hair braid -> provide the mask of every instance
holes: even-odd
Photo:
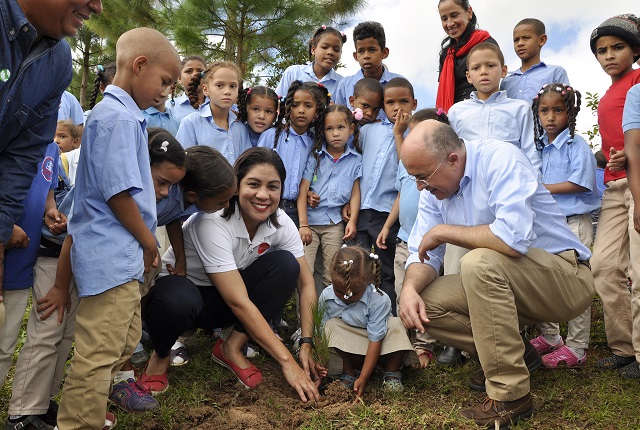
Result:
[[[187,86],[186,93],[188,97],[190,104],[194,109],[198,109],[200,105],[198,95],[198,88],[201,83],[203,76],[204,72],[194,75],[189,82]]]
[[[89,109],[93,109],[96,103],[96,101],[102,87],[100,86],[105,87],[112,82],[116,72],[116,64],[113,62],[103,66],[99,64],[96,68],[96,75],[93,86],[89,101]]]

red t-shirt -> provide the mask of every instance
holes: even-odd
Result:
[[[630,72],[619,80],[611,85],[604,95],[600,100],[598,107],[598,118],[599,130],[602,140],[602,151],[607,161],[609,160],[611,147],[621,151],[624,147],[624,134],[622,128],[622,121],[623,111],[627,93],[631,87],[640,82],[640,69],[635,69]],[[604,179],[604,183],[626,177],[626,170],[612,172],[607,168],[605,168]]]

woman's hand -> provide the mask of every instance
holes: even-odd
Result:
[[[320,401],[320,396],[317,385],[305,371],[294,361],[291,361],[282,366],[282,372],[288,384],[295,389],[302,401],[306,402],[309,400]]]

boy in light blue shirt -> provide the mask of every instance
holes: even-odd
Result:
[[[383,106],[387,117],[381,121],[362,126],[360,136],[362,147],[361,207],[357,223],[356,243],[368,249],[373,245],[381,261],[381,289],[391,298],[393,315],[396,315],[396,295],[394,283],[394,261],[397,235],[400,223],[394,222],[385,241],[386,248],[379,247],[376,241],[391,211],[397,196],[397,191],[395,187],[399,161],[398,152],[408,128],[408,123],[411,112],[416,108],[417,104],[411,83],[404,78],[394,78],[385,86]]]
[[[480,43],[471,49],[467,57],[467,79],[475,86],[476,91],[472,92],[471,98],[457,103],[452,106],[448,113],[451,126],[458,135],[467,140],[478,140],[495,139],[508,142],[521,149],[529,159],[534,167],[539,170],[541,165],[541,159],[534,142],[533,115],[529,104],[521,100],[509,99],[505,91],[499,91],[500,79],[506,75],[507,70],[502,52],[496,45],[489,43]]]
[[[541,61],[541,50],[547,41],[547,37],[544,23],[538,19],[527,18],[520,21],[515,27],[513,33],[513,42],[516,53],[522,61],[521,67],[517,70],[509,73],[501,82],[500,89],[506,91],[509,98],[524,100],[531,106],[533,99],[543,85],[553,83],[561,83],[569,85],[569,79],[564,67],[553,65],[548,65]]]
[[[402,76],[396,73],[391,73],[383,63],[383,60],[387,58],[389,54],[389,49],[386,45],[386,38],[384,29],[380,23],[370,21],[358,24],[353,31],[353,37],[356,51],[353,54],[354,59],[358,62],[361,68],[356,74],[345,77],[341,80],[333,97],[333,101],[337,104],[342,104],[348,106],[350,98],[354,93],[354,87],[357,82],[364,78],[372,78],[378,80],[384,87],[391,79]],[[384,119],[384,113],[381,109],[377,119]]]
[[[150,28],[138,28],[124,33],[118,40],[116,46],[117,71],[112,84],[106,88],[104,100],[92,110],[86,124],[75,190],[74,206],[69,224],[69,234],[74,240],[71,250],[71,263],[81,299],[76,316],[76,349],[64,387],[57,422],[59,430],[77,428],[103,428],[111,379],[133,352],[141,336],[139,283],[158,255],[154,233],[156,225],[156,201],[150,165],[146,124],[140,109],[147,109],[166,94],[168,86],[176,81],[180,72],[180,59],[175,49],[164,35]],[[57,311],[63,312],[64,304]]]
[[[165,130],[175,137],[181,122],[174,117],[171,109],[167,109],[165,103],[167,98],[163,98],[156,104],[142,111],[145,119],[147,128],[161,128]]]

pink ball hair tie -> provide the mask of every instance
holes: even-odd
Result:
[[[356,108],[353,112],[354,119],[357,121],[359,121],[363,119],[363,112],[361,108]]]

